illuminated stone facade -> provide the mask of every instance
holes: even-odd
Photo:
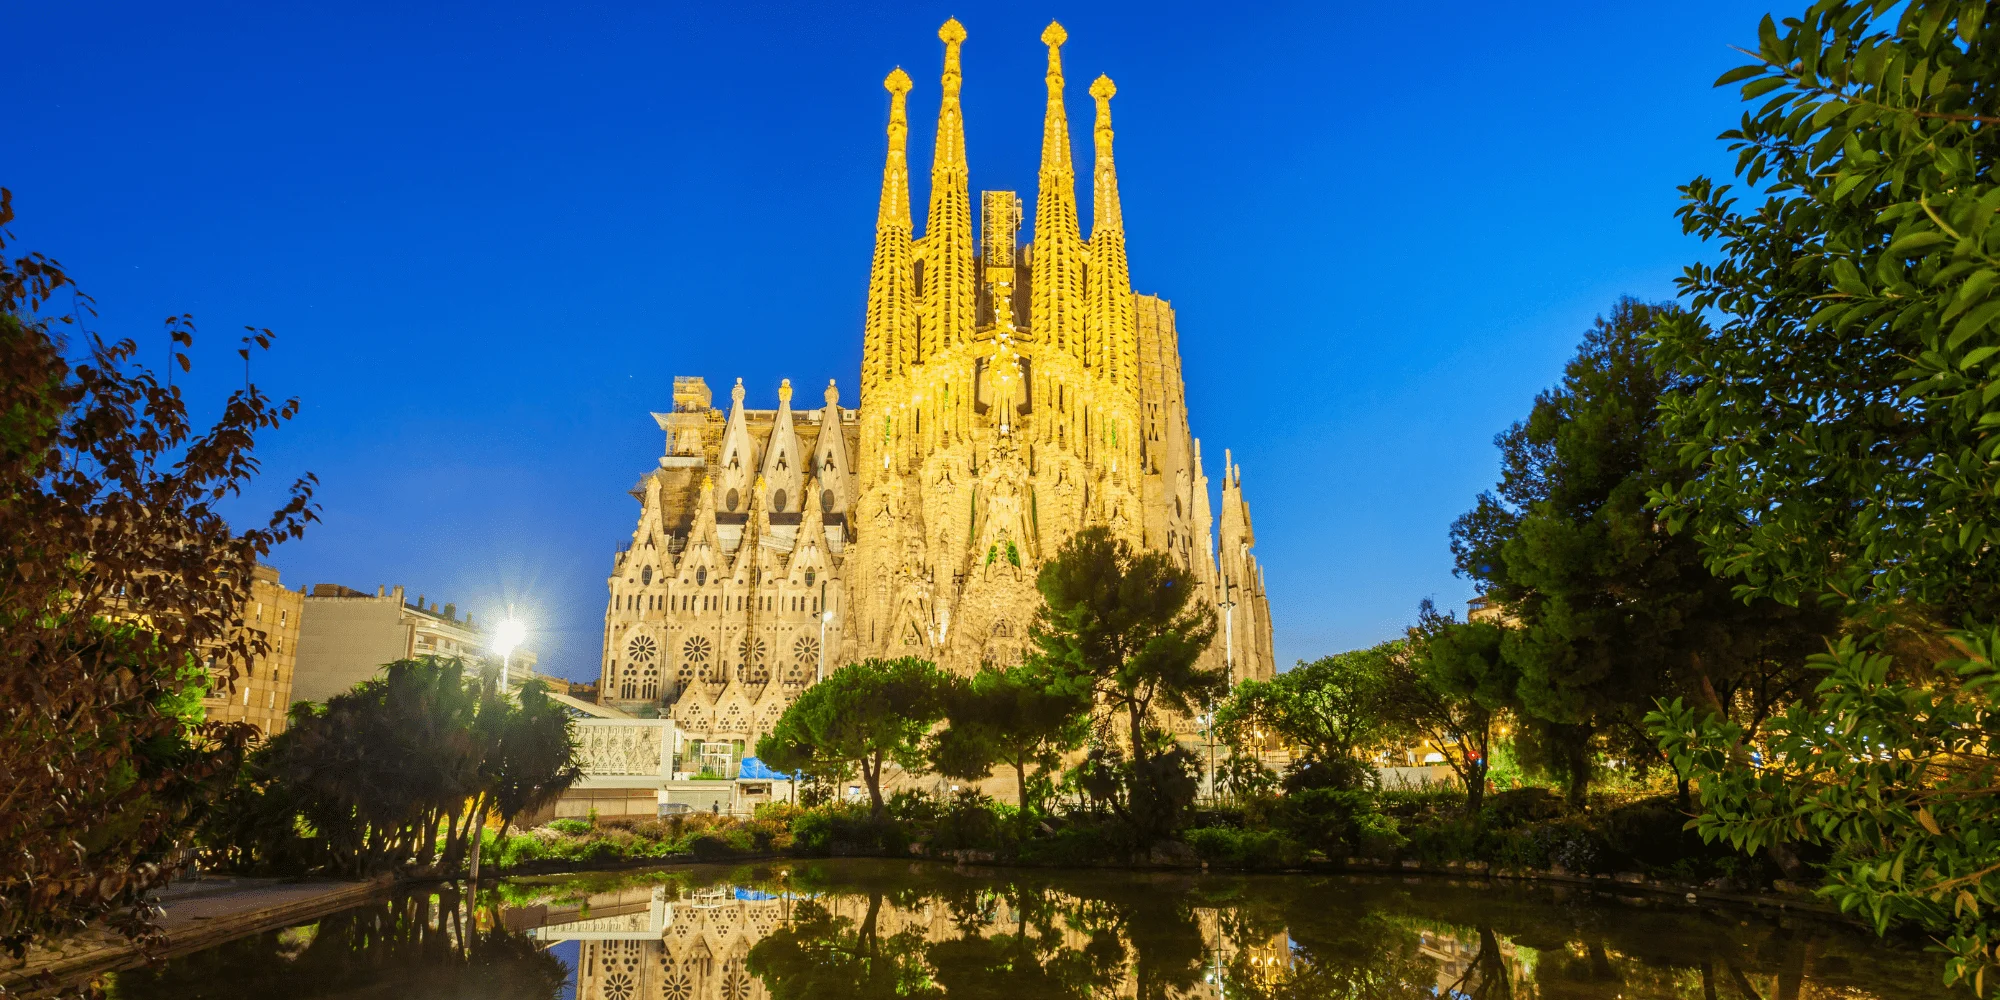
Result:
[[[1018,659],[1039,601],[1035,572],[1079,528],[1101,525],[1140,548],[1169,552],[1193,573],[1224,626],[1209,655],[1238,680],[1273,675],[1271,621],[1240,471],[1225,454],[1218,518],[1199,444],[1190,434],[1174,311],[1164,299],[1132,292],[1114,161],[1109,78],[1094,82],[1092,237],[1082,239],[1060,59],[1061,26],[1046,30],[1048,101],[1031,241],[1020,244],[1023,205],[1013,191],[983,191],[976,234],[960,103],[962,26],[946,22],[942,93],[925,235],[912,236],[905,100],[912,82],[900,69],[890,74],[888,142],[867,298],[858,408],[844,408],[831,380],[818,408],[796,412],[789,380],[779,387],[777,409],[748,409],[739,379],[723,412],[701,378],[676,378],[673,412],[654,415],[666,438],[663,457],[632,491],[642,507],[630,544],[613,558],[599,700],[629,709],[666,705],[689,739],[713,746],[748,747],[818,674],[823,633],[826,669],[867,656],[921,655],[961,673]]]

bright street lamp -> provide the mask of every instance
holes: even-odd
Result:
[[[525,625],[512,617],[511,607],[509,617],[497,625],[492,646],[503,658],[503,666],[501,680],[501,692],[506,692],[509,682],[511,652],[523,643],[526,637]]]
[[[816,670],[816,683],[824,679],[824,665],[826,645],[826,627],[834,618],[834,612],[829,608],[820,614],[820,638],[818,650],[818,664]]]

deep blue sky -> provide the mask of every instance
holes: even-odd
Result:
[[[215,400],[242,372],[231,352],[245,323],[280,334],[254,373],[270,390],[302,399],[300,419],[259,446],[272,490],[307,469],[321,477],[324,522],[273,556],[287,583],[396,584],[486,615],[516,601],[549,668],[595,677],[608,563],[637,512],[626,492],[661,451],[649,410],[667,408],[674,374],[701,374],[720,390],[741,375],[760,406],[788,376],[812,399],[830,376],[853,394],[887,106],[880,79],[899,63],[914,77],[912,152],[922,213],[944,16],[967,24],[965,101],[974,189],[1016,188],[1031,207],[1040,135],[1042,26],[1061,18],[1077,146],[1089,156],[1087,81],[1106,71],[1117,80],[1118,155],[1135,285],[1177,306],[1194,428],[1217,476],[1224,447],[1242,463],[1285,663],[1395,636],[1425,595],[1453,605],[1471,593],[1450,571],[1447,526],[1497,474],[1491,439],[1554,379],[1589,321],[1622,294],[1666,299],[1680,267],[1701,254],[1672,219],[1677,184],[1731,164],[1715,134],[1736,120],[1733,92],[1710,90],[1765,7],[1684,0],[1671,5],[1585,3],[1038,6],[913,3],[878,9],[392,3],[198,5],[50,3],[9,6],[8,122],[0,141],[0,183],[14,189],[19,245],[59,257],[100,304],[101,328],[164,348],[161,318],[191,311],[201,328],[194,384]]]

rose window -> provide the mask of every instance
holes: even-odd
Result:
[[[623,971],[612,973],[606,977],[604,985],[604,996],[609,1000],[631,1000],[634,996],[634,986],[632,978]]]
[[[783,684],[787,687],[804,687],[807,678],[816,672],[820,651],[820,645],[817,637],[808,635],[797,638],[794,643],[792,663],[787,668]]]

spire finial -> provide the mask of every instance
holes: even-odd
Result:
[[[963,114],[959,99],[962,81],[960,49],[967,32],[955,18],[946,21],[937,34],[945,46],[938,125],[931,176],[931,196],[924,240],[927,254],[923,333],[915,361],[920,363],[940,351],[969,341],[977,317],[973,243]]]
[[[1116,86],[1108,75],[1100,75],[1091,85],[1089,92],[1096,102],[1097,108],[1096,130],[1098,144],[1108,145],[1111,138],[1111,119],[1109,101],[1116,93]]]
[[[1060,46],[1067,40],[1067,31],[1053,20],[1040,36],[1048,47],[1047,100],[1033,237],[1035,263],[1030,273],[1030,331],[1036,339],[1080,358],[1084,352],[1082,320],[1085,289],[1081,261],[1082,245],[1075,195],[1075,175],[1065,108]]]
[[[884,79],[884,86],[892,96],[888,134],[891,156],[900,158],[906,152],[908,126],[906,98],[912,87],[911,80],[901,67],[897,67]]]
[[[946,46],[942,83],[947,99],[956,100],[962,81],[960,50],[967,34],[960,22],[951,17],[939,29],[938,36]]]
[[[742,378],[738,377],[731,391],[732,404],[736,407],[740,408],[745,396],[745,390]]]
[[[840,396],[835,379],[829,379],[823,398],[828,407],[837,406]]]
[[[1110,101],[1117,89],[1109,77],[1101,74],[1088,89],[1096,103],[1093,217],[1088,278],[1087,337],[1090,358],[1112,382],[1130,385],[1137,376],[1136,320],[1131,299],[1130,273],[1125,247],[1121,205],[1114,159]]]
[[[778,396],[781,406],[788,406],[793,394],[793,390],[789,378],[783,378],[778,391]]]

